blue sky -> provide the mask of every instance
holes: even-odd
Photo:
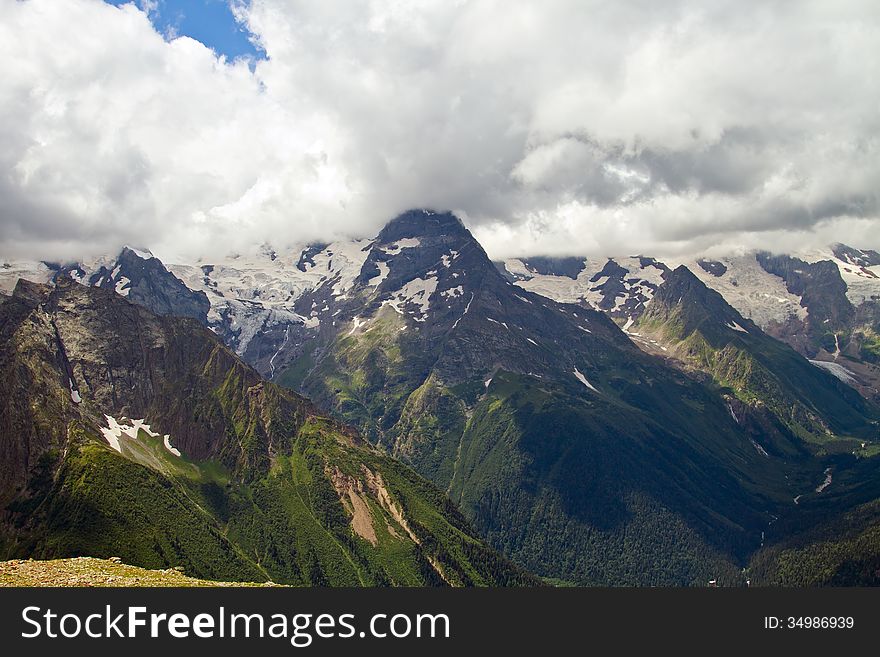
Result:
[[[104,0],[110,4],[119,6],[133,2],[140,7],[156,5],[150,13],[150,17],[159,32],[166,35],[186,35],[199,41],[231,60],[239,56],[263,57],[264,53],[253,46],[249,39],[247,30],[236,21],[230,9],[228,0],[155,0],[151,2],[142,0]]]

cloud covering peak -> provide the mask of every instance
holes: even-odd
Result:
[[[811,242],[839,241],[880,248],[880,49],[880,9],[875,2],[674,2],[553,0],[541,4],[490,0],[355,1],[342,4],[296,0],[236,0],[230,6],[267,55],[259,62],[228,61],[192,38],[164,38],[135,4],[113,7],[99,0],[0,0],[0,240],[5,255],[67,259],[114,249],[124,243],[146,244],[159,254],[182,258],[221,253],[266,240],[277,246],[375,234],[386,220],[411,206],[457,210],[493,256],[530,254],[668,253],[759,245],[779,249]]]

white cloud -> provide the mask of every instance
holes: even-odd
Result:
[[[159,10],[159,6],[160,4],[159,0],[139,0],[138,4],[141,8],[147,15],[151,15]]]
[[[344,4],[267,0],[234,3],[269,57],[250,71],[246,64],[217,60],[211,51],[185,36],[166,43],[134,5],[116,9],[95,0],[0,2],[0,194],[3,249],[49,257],[70,257],[132,241],[180,257],[222,251],[267,239],[278,245],[350,234],[369,235],[396,212],[418,205],[459,210],[492,254],[639,251],[659,254],[726,245],[784,246],[830,238],[879,248],[880,139],[878,134],[880,10],[875,2],[593,2],[562,0],[534,3],[487,0],[358,1]]]

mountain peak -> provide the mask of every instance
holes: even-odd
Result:
[[[673,269],[671,273],[675,275],[675,278],[679,279],[683,281],[695,282],[700,282],[699,280],[687,266],[682,263]]]
[[[469,232],[459,218],[450,212],[439,212],[428,209],[412,209],[401,214],[389,222],[378,235],[378,241],[382,244],[408,238],[455,236],[470,236]]]
[[[124,245],[119,256],[123,256],[128,253],[138,257],[143,260],[149,260],[155,258],[155,257],[149,249],[137,248],[130,245]]]
[[[699,327],[705,332],[711,326],[725,325],[729,329],[744,332],[749,332],[742,326],[750,326],[749,322],[716,291],[709,287],[684,265],[680,265],[667,274],[663,285],[658,288],[651,305],[646,312],[647,316],[657,316],[674,311],[680,313],[679,318],[683,328],[687,334]]]
[[[666,275],[664,284],[658,291],[658,303],[667,303],[674,305],[685,303],[701,308],[712,308],[717,310],[719,306],[723,301],[719,294],[707,286],[684,264],[678,266]]]

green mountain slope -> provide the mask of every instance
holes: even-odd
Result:
[[[782,586],[880,586],[880,500],[875,500],[785,541],[757,553],[752,560],[749,570],[754,583],[761,585]]]
[[[715,577],[732,583],[779,518],[804,518],[836,448],[848,453],[857,442],[824,433],[826,426],[844,436],[865,436],[873,428],[871,411],[809,363],[803,377],[814,375],[829,395],[793,412],[791,427],[768,414],[737,415],[742,400],[695,368],[684,372],[658,357],[644,353],[604,314],[581,306],[557,303],[509,284],[454,216],[412,211],[390,223],[373,244],[360,281],[342,297],[306,300],[307,305],[334,304],[334,321],[321,324],[320,334],[279,378],[363,429],[367,436],[407,462],[447,492],[491,544],[528,569],[543,576],[583,584],[702,584]],[[747,378],[734,359],[726,366],[732,379]],[[807,442],[821,437],[825,453]],[[756,382],[750,388],[771,398]],[[813,385],[808,377],[791,387]]]
[[[183,566],[188,574],[209,579],[316,585],[503,585],[535,582],[482,543],[466,521],[440,490],[360,439],[355,432],[324,416],[297,394],[264,381],[194,320],[158,317],[111,292],[60,281],[55,289],[23,283],[0,306],[0,446],[2,457],[0,549],[4,557],[117,556],[134,565],[150,568]]]
[[[877,434],[877,410],[854,390],[827,372],[812,365],[789,346],[766,335],[754,323],[745,319],[716,292],[708,288],[687,269],[682,266],[669,273],[633,329],[642,339],[651,338],[664,347],[667,354],[698,370],[708,373],[717,384],[731,391],[736,401],[730,411],[743,423],[746,413],[757,418],[771,416],[773,425],[794,437],[827,450],[848,451],[858,447],[861,440],[875,438]],[[765,449],[785,453],[798,446],[796,440],[789,448],[778,439],[767,443]]]

